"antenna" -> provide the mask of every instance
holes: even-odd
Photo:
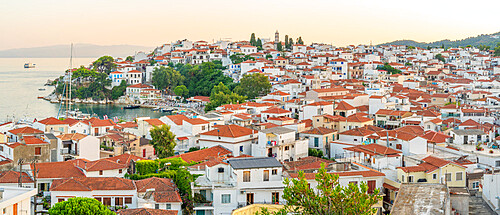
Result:
[[[69,80],[68,93],[67,102],[66,119],[67,119],[69,115],[69,111],[71,110],[71,93],[72,75],[72,69],[73,69],[72,65],[73,47],[73,43],[71,43],[70,61],[69,74]]]

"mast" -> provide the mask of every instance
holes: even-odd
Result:
[[[68,84],[67,91],[68,89],[66,96],[66,118],[70,117],[69,116],[69,112],[71,109],[71,91],[72,73],[72,58],[73,48],[73,44],[71,43],[70,61],[69,69],[68,71],[69,75]]]

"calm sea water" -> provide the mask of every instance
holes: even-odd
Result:
[[[37,99],[38,96],[46,96],[52,92],[54,87],[44,86],[48,79],[52,80],[64,74],[64,72],[69,66],[69,58],[34,58],[30,59],[18,58],[0,58],[0,122],[24,119],[41,119],[52,116],[56,117],[60,106],[44,100]],[[164,113],[154,112],[146,108],[127,110],[123,109],[121,105],[103,105],[75,104],[74,107],[79,108],[83,113],[96,114],[101,117],[106,115],[110,118],[116,116],[122,119],[129,120],[139,116],[148,116],[158,118]],[[95,58],[73,58],[73,67],[81,65],[88,66]],[[23,66],[27,61],[36,64],[36,68],[25,69]],[[45,91],[39,91],[40,88],[45,88]]]

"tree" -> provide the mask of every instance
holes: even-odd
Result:
[[[272,58],[272,55],[270,54],[268,54],[264,57],[269,60],[270,59]]]
[[[252,33],[251,36],[250,40],[250,44],[253,46],[256,46],[256,42],[258,42],[256,40],[255,33]]]
[[[152,84],[158,89],[165,90],[169,92],[184,81],[184,77],[176,70],[175,70],[171,67],[166,67],[160,66],[162,67],[156,68],[153,70],[152,79]]]
[[[259,96],[265,95],[270,92],[271,86],[268,77],[262,74],[258,73],[253,73],[255,74],[248,75],[244,75],[242,79],[240,81],[240,85],[236,87],[234,91],[238,94],[246,96],[251,99],[253,99]]]
[[[278,42],[277,45],[277,50],[279,51],[283,51],[282,43],[280,42]]]
[[[303,46],[304,43],[301,37],[300,36],[297,40],[297,44],[302,44]]]
[[[103,56],[101,57],[92,63],[93,68],[97,71],[103,73],[109,74],[112,70],[116,68],[117,65],[114,63],[114,59],[110,56]]]
[[[263,49],[262,46],[262,41],[259,37],[256,43],[256,47],[257,45],[258,50],[262,50]]]
[[[166,125],[162,125],[160,126],[154,126],[150,131],[151,137],[152,139],[150,143],[154,147],[155,151],[156,154],[158,158],[166,158],[174,155],[174,148],[176,145],[175,140],[175,136],[170,130],[170,126]]]
[[[387,71],[392,74],[400,74],[401,72],[401,70],[399,70],[391,66],[387,63],[383,63],[385,64],[383,66],[379,66],[378,65],[377,70],[383,70]]]
[[[223,92],[219,92],[210,96],[210,102],[206,104],[205,109],[206,112],[213,110],[218,107],[222,105],[229,104],[234,104],[241,103],[245,102],[245,101],[247,97],[239,95],[233,92],[231,92],[227,94]]]
[[[289,38],[289,43],[288,41],[289,47],[289,49],[293,49],[292,48],[294,44],[294,42],[292,38]]]
[[[494,56],[500,56],[500,43],[498,43],[496,48],[494,50]]]
[[[285,48],[288,49],[290,48],[289,42],[288,37],[289,39],[288,35],[285,35],[285,40],[284,38],[285,42]]]
[[[124,80],[123,79],[119,86],[116,86],[112,88],[111,95],[111,99],[114,100],[118,99],[119,97],[123,96],[126,90],[126,88],[128,85],[126,81]]]
[[[176,87],[175,87],[174,91],[175,95],[185,97],[187,97],[189,93],[189,91],[185,85],[181,85]]]
[[[51,215],[80,215],[95,214],[110,215],[115,214],[100,202],[93,198],[74,197],[67,200],[68,201],[59,202],[49,209],[48,213]]]
[[[133,62],[134,61],[134,57],[132,56],[127,56],[125,60],[128,61]]]
[[[435,59],[437,59],[443,62],[444,64],[445,62],[445,58],[440,54],[436,54],[435,57]]]
[[[315,180],[317,184],[316,189],[311,189],[309,182],[305,179],[305,175],[301,170],[298,174],[298,178],[285,178],[284,183],[286,187],[283,192],[283,197],[286,202],[285,207],[279,211],[272,214],[278,215],[287,214],[320,215],[342,215],[346,214],[363,215],[368,215],[375,214],[377,208],[372,208],[381,198],[378,194],[380,190],[376,189],[371,193],[368,192],[368,186],[364,182],[359,185],[352,183],[345,187],[340,185],[338,174],[328,173],[327,172],[324,163],[315,175]],[[258,214],[271,214],[272,213],[260,211]]]

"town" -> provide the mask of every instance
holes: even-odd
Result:
[[[367,208],[374,214],[441,214],[498,213],[500,206],[498,185],[500,181],[500,48],[466,46],[462,47],[416,47],[404,45],[354,45],[343,47],[307,41],[301,37],[282,36],[277,30],[271,40],[251,33],[248,41],[192,41],[186,39],[160,45],[150,52],[138,52],[126,58],[101,57],[92,64],[69,69],[59,80],[56,90],[48,100],[61,103],[63,107],[71,102],[117,101],[129,108],[149,108],[165,113],[159,119],[141,115],[132,120],[121,120],[78,113],[68,108],[61,114],[31,121],[13,121],[0,124],[0,207],[0,214],[47,214],[61,203],[85,197],[96,200],[106,209],[118,214],[156,214],[237,215],[289,209],[291,184],[297,185],[302,178],[313,191],[325,189],[318,177],[334,176],[336,186],[352,188],[374,200]]]

